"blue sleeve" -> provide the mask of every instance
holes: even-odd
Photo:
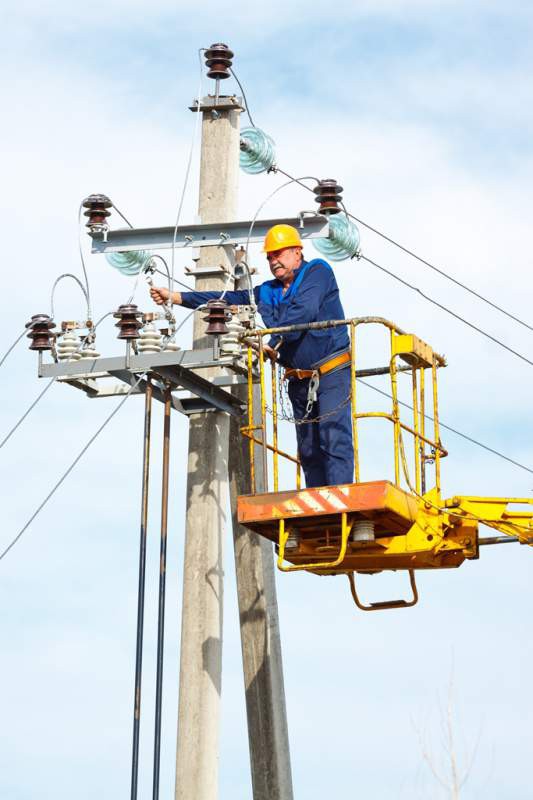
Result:
[[[258,304],[258,309],[268,327],[280,327],[317,321],[320,307],[330,287],[332,271],[326,267],[319,264],[309,269],[297,291],[296,295],[290,302],[280,303],[276,308],[262,303]],[[293,341],[302,336],[302,331],[282,334],[284,342]]]
[[[210,300],[215,300],[221,297],[223,291],[190,292],[181,292],[182,304],[184,307],[194,309],[205,304]],[[224,300],[230,305],[249,305],[249,294],[247,290],[239,290],[237,291],[229,291],[225,293]]]

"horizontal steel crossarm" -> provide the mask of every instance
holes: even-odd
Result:
[[[288,224],[297,228],[302,240],[327,237],[329,232],[329,225],[326,217],[317,215],[313,217],[302,217],[282,219],[257,220],[250,235],[251,221],[214,223],[183,226],[178,226],[176,233],[174,247],[179,248],[195,248],[205,246],[220,246],[262,242],[269,228],[277,224]],[[106,253],[143,250],[158,250],[172,248],[175,230],[173,226],[163,227],[108,230],[105,242],[102,233],[92,233],[92,253]]]
[[[130,370],[134,372],[144,372],[164,366],[180,365],[189,369],[195,369],[213,366],[231,366],[231,361],[214,361],[213,356],[213,349],[208,348],[199,350],[182,350],[177,352],[141,354],[137,355],[132,353],[128,362],[125,356],[119,356],[107,358],[100,358],[93,360],[85,359],[78,361],[43,364],[40,371],[40,377],[62,377],[89,378],[104,377],[121,369]]]
[[[159,367],[155,370],[156,374],[169,381],[177,387],[182,387],[221,411],[226,412],[234,416],[241,417],[246,407],[235,397],[199,375],[179,365],[168,367]]]

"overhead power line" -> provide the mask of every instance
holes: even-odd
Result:
[[[28,328],[24,328],[23,330],[6,352],[0,361],[0,368],[4,362],[19,342],[24,336],[28,332]]]
[[[516,466],[532,474],[533,474],[533,469],[507,456],[499,451],[444,423],[439,418],[439,426],[470,442]],[[357,381],[374,391],[380,394],[388,399],[392,400],[392,395],[360,378],[357,378]],[[398,400],[399,404],[412,411],[413,407],[408,403]],[[425,418],[433,423],[434,420],[432,416],[425,414]]]
[[[511,313],[470,287],[455,278],[451,275],[415,253],[379,230],[352,214],[348,212],[349,217],[391,244],[448,280],[463,289],[488,305],[529,330],[533,332],[533,326]]]
[[[381,265],[365,256],[361,254],[361,259],[367,262],[417,293],[426,300],[452,316],[498,345],[515,356],[531,366],[533,366],[533,361],[513,349],[491,334],[480,328],[434,299],[427,295],[420,289]]]
[[[85,453],[111,420],[125,403],[140,382],[145,376],[146,373],[142,373],[120,402],[104,421],[93,435],[88,441],[60,478],[29,519],[12,540],[8,546],[0,553],[0,560],[2,560],[18,541],[30,525],[52,497],[80,460]]]
[[[533,327],[512,313],[507,311],[475,290],[459,281],[443,270],[437,267],[377,229],[349,212],[346,212],[348,216],[404,252],[479,299],[529,330],[533,331]],[[501,346],[531,364],[531,362],[502,343],[490,334],[466,321],[445,307],[439,306]],[[307,190],[313,193],[314,190],[276,165],[271,170],[289,178]],[[417,292],[429,302],[436,302],[405,281],[401,281]],[[389,273],[394,278],[401,280],[395,273]]]

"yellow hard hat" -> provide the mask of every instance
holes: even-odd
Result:
[[[303,246],[297,229],[292,226],[285,224],[278,224],[269,229],[265,238],[263,252],[267,253],[289,247],[301,247]]]

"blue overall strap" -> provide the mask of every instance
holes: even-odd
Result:
[[[282,303],[288,302],[296,295],[305,275],[311,267],[320,264],[330,269],[330,265],[321,259],[314,259],[305,263],[298,273],[295,279],[284,294],[283,291],[283,286],[280,281],[276,280],[267,281],[259,287],[259,301],[276,308]]]

